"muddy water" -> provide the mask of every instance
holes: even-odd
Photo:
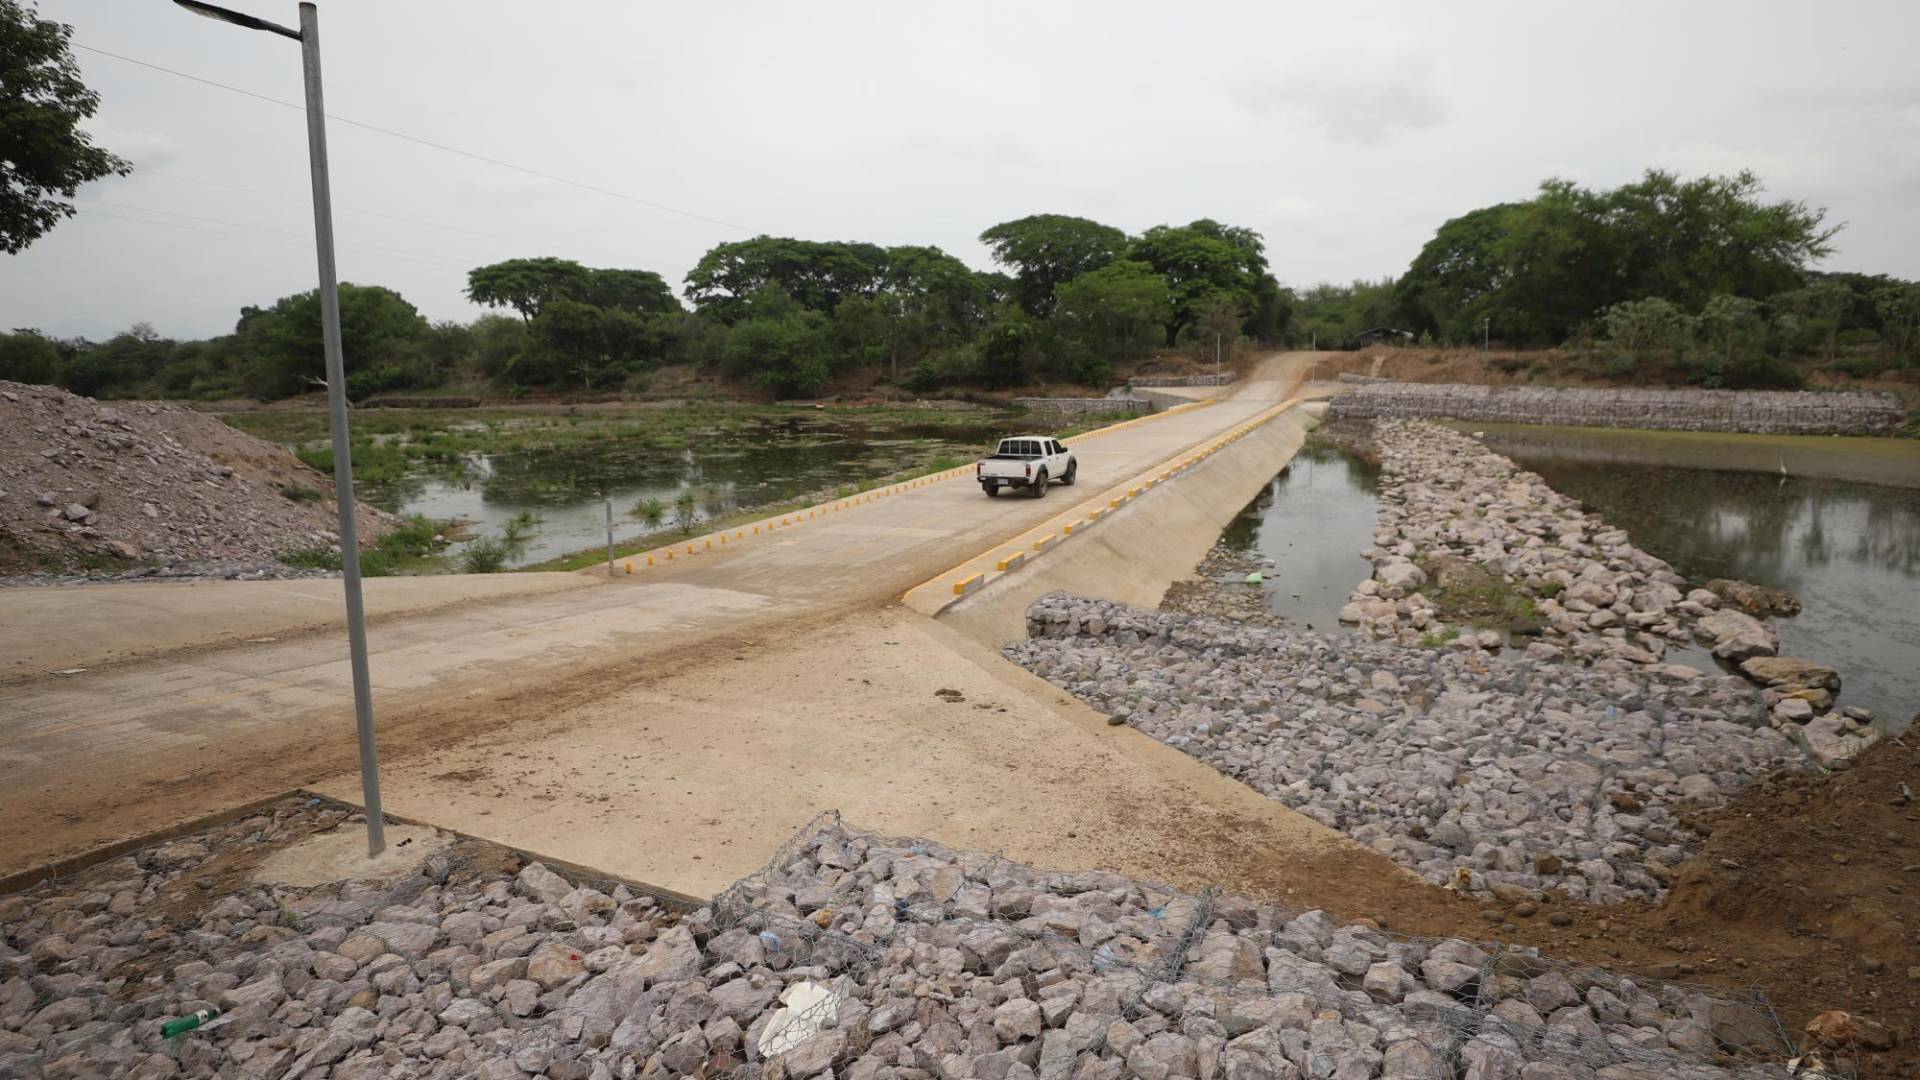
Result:
[[[1904,730],[1920,708],[1920,488],[1778,474],[1780,460],[1831,474],[1908,479],[1907,469],[1890,467],[1913,452],[1891,440],[1768,439],[1716,456],[1713,442],[1654,433],[1476,425],[1491,445],[1628,532],[1636,544],[1670,562],[1694,583],[1728,576],[1792,591],[1805,605],[1798,617],[1774,619],[1784,653],[1830,664],[1842,673],[1841,703],[1869,708],[1890,730]],[[1336,613],[1368,569],[1357,553],[1369,546],[1377,507],[1377,469],[1341,450],[1309,444],[1227,528],[1222,539],[1234,549],[1266,560],[1264,598],[1269,612],[1319,629],[1337,630]],[[1705,667],[1713,663],[1704,648],[1670,651],[1670,659]],[[1773,474],[1737,468],[1766,459]]]
[[[1293,623],[1328,632],[1340,631],[1337,615],[1353,587],[1370,572],[1360,553],[1369,546],[1378,509],[1376,495],[1378,468],[1345,451],[1308,442],[1295,457],[1228,526],[1221,537],[1230,548],[1251,557],[1272,562],[1262,568],[1266,610]]]
[[[527,513],[537,518],[508,562],[520,567],[591,548],[606,542],[606,500],[611,499],[616,542],[675,525],[680,498],[691,495],[689,529],[698,529],[701,522],[921,466],[941,457],[968,461],[998,434],[994,427],[884,425],[796,420],[691,435],[684,446],[661,447],[643,439],[608,438],[587,445],[498,454],[478,454],[421,465],[402,481],[372,495],[371,502],[401,513],[469,522],[468,537],[499,537],[514,517]],[[651,527],[633,508],[654,499],[664,508],[661,524]]]
[[[1672,466],[1594,462],[1562,457],[1543,447],[1505,448],[1491,431],[1487,441],[1629,534],[1637,545],[1666,560],[1693,582],[1727,576],[1787,590],[1802,599],[1801,615],[1771,620],[1781,637],[1781,653],[1829,664],[1842,673],[1841,703],[1869,708],[1892,730],[1904,729],[1920,707],[1920,490],[1829,480]]]

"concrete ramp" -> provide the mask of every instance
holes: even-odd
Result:
[[[1298,451],[1321,406],[1295,406],[1283,411],[1166,482],[1159,483],[1115,509],[1084,535],[1069,537],[1058,549],[1024,561],[939,609],[936,618],[973,640],[995,650],[1009,640],[1025,636],[1025,610],[1035,598],[1057,589],[1147,607],[1157,606],[1171,582],[1184,578],[1218,539],[1221,530]],[[949,575],[928,585],[938,591]]]

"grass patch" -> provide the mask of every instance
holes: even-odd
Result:
[[[1457,626],[1442,626],[1437,630],[1428,632],[1422,635],[1418,642],[1419,646],[1426,648],[1440,648],[1460,637],[1461,631]]]
[[[299,503],[316,502],[325,498],[324,494],[316,489],[297,484],[287,483],[278,486],[282,495],[292,501]]]
[[[1541,622],[1534,600],[1476,563],[1456,556],[1442,556],[1420,563],[1430,580],[1422,592],[1433,604],[1439,616],[1446,621],[1529,634],[1538,632]]]
[[[374,547],[362,549],[359,568],[363,577],[391,576],[432,570],[436,565],[434,537],[440,528],[424,517],[416,515],[402,520],[401,526],[381,537]],[[340,571],[343,567],[340,553],[324,549],[305,549],[282,554],[277,561],[294,568]]]

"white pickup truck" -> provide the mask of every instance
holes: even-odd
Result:
[[[976,477],[988,497],[996,497],[1002,488],[1024,488],[1033,498],[1043,497],[1052,481],[1070,487],[1077,479],[1077,461],[1073,453],[1056,439],[1039,435],[1023,435],[1003,439],[994,453],[976,464]]]

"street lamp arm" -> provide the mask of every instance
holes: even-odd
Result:
[[[176,4],[198,15],[251,29],[274,33],[296,40],[303,40],[299,31],[259,18],[196,0],[173,0]]]

